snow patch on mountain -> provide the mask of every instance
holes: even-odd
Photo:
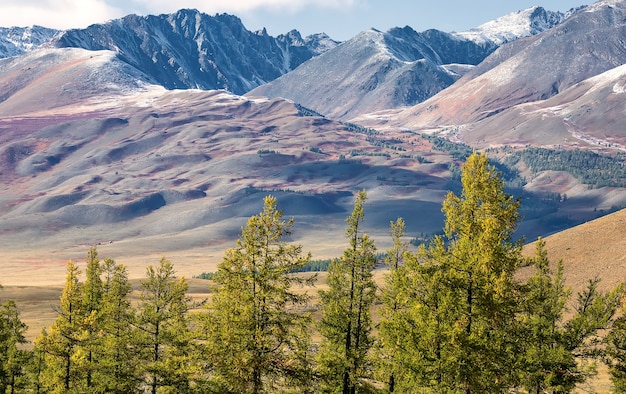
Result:
[[[31,51],[54,37],[60,31],[39,26],[31,26],[29,27],[9,27],[11,28],[0,27],[0,58],[18,56]]]
[[[120,59],[148,74],[167,89],[225,89],[237,94],[242,94],[258,86],[273,80],[297,67],[304,62],[338,43],[322,34],[302,38],[297,31],[275,37],[270,36],[265,29],[255,32],[248,31],[239,18],[228,14],[218,14],[211,16],[192,9],[183,9],[171,14],[141,16],[131,15],[103,24],[92,25],[85,29],[68,30],[54,39],[50,44],[59,47],[76,47],[91,50],[107,49],[117,52]]]
[[[484,43],[493,42],[499,45],[525,37],[538,34],[559,24],[570,16],[572,13],[564,13],[545,10],[544,8],[536,6],[523,10],[510,13],[504,16],[485,23],[475,28],[465,32],[452,33],[458,37],[473,41],[480,44]]]
[[[585,9],[586,12],[594,12],[599,10],[604,7],[613,7],[618,6],[623,7],[624,5],[623,0],[601,0],[592,4]]]
[[[474,65],[464,64],[452,63],[454,64],[447,64],[440,66],[447,72],[451,75],[452,75],[458,78],[462,76],[476,67]]]
[[[307,47],[311,50],[317,55],[319,55],[337,46],[339,42],[332,39],[325,33],[317,33],[305,37],[303,46]]]
[[[622,65],[590,78],[586,81],[591,85],[590,92],[601,89],[607,85],[613,84],[611,91],[614,94],[622,94],[626,92],[626,65]]]

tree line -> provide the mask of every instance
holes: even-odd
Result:
[[[591,188],[614,187],[626,187],[626,155],[619,153],[614,155],[602,154],[586,150],[577,149],[567,150],[560,150],[541,148],[529,148],[514,153],[505,160],[506,165],[513,166],[521,159],[534,173],[548,170],[568,172],[582,183],[587,185]]]
[[[212,301],[203,306],[195,305],[187,295],[187,280],[176,276],[172,263],[163,257],[157,266],[149,266],[141,283],[139,302],[130,303],[131,287],[125,266],[99,257],[94,247],[88,252],[84,282],[78,267],[70,260],[56,320],[38,336],[30,350],[24,348],[26,328],[13,301],[7,301],[0,309],[0,393],[67,393],[355,393],[567,393],[594,375],[599,362],[608,364],[615,392],[626,391],[626,319],[623,315],[623,285],[604,293],[598,290],[598,280],[591,278],[585,289],[575,296],[573,310],[568,310],[571,294],[565,282],[562,262],[550,263],[543,239],[537,240],[535,256],[523,257],[521,242],[511,239],[520,217],[520,201],[505,193],[503,180],[485,155],[473,153],[462,167],[462,192],[448,194],[441,206],[446,218],[443,233],[410,252],[403,218],[389,223],[393,245],[385,255],[386,270],[384,283],[378,285],[372,277],[376,264],[376,245],[363,229],[366,199],[365,190],[356,195],[353,211],[346,220],[346,248],[341,257],[330,262],[325,283],[317,292],[320,300],[315,304],[306,289],[316,281],[316,275],[299,273],[312,259],[300,245],[286,242],[295,222],[284,218],[273,196],[265,197],[263,211],[249,219],[234,247],[227,250],[213,275]],[[529,266],[533,272],[523,280],[518,271]]]

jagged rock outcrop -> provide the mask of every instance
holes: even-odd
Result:
[[[407,26],[403,28],[394,28],[385,33],[372,29],[361,33],[350,40],[307,62],[297,69],[251,91],[249,95],[288,98],[328,116],[341,119],[350,119],[360,115],[387,109],[414,105],[424,101],[448,87],[494,52],[503,42],[512,41],[547,30],[559,24],[569,15],[548,11],[540,7],[534,7],[526,10],[510,14],[465,33],[448,33],[432,29],[420,33]]]
[[[0,27],[0,58],[18,56],[37,48],[54,37],[60,31],[40,26],[32,26],[30,27]]]
[[[238,17],[226,14],[208,15],[194,10],[184,9],[172,14],[142,16],[132,15],[103,24],[92,25],[85,29],[68,30],[54,39],[52,45],[59,47],[76,47],[91,50],[111,50],[116,52],[121,59],[154,78],[160,84],[169,89],[197,88],[202,89],[225,89],[237,94],[242,94],[255,87],[270,81],[291,70],[326,48],[332,47],[334,42],[323,35],[302,39],[296,31],[276,38],[267,34],[265,30],[254,32],[248,31]]]

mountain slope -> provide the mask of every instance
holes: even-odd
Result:
[[[623,38],[626,34],[626,2],[610,0],[599,2],[575,14],[558,26],[541,34],[516,41],[502,46],[477,67],[469,72],[454,85],[423,103],[402,111],[390,112],[384,118],[379,118],[379,122],[385,122],[389,126],[406,127],[416,129],[429,129],[453,125],[467,125],[484,120],[517,105],[546,100],[589,78],[605,72],[626,63],[626,48],[623,44]],[[511,120],[505,127],[516,127]],[[467,135],[468,141],[476,140]],[[517,143],[514,137],[509,143]],[[500,133],[511,131],[499,129]]]
[[[101,244],[106,255],[124,260],[149,259],[153,253],[171,256],[195,254],[199,249],[212,265],[235,238],[248,217],[259,212],[265,194],[275,194],[286,215],[295,216],[299,226],[293,237],[312,239],[318,257],[335,256],[343,246],[344,219],[352,203],[352,192],[367,188],[371,210],[367,221],[372,234],[386,234],[389,221],[400,215],[420,215],[421,221],[408,226],[414,233],[429,233],[441,226],[442,215],[437,207],[449,182],[448,164],[434,163],[449,160],[444,154],[429,152],[425,145],[417,145],[415,151],[399,150],[402,139],[391,140],[364,129],[316,116],[284,99],[250,100],[224,91],[168,90],[153,83],[110,51],[93,52],[74,48],[36,50],[24,56],[1,60],[0,84],[14,87],[0,104],[0,252],[12,263],[5,266],[33,269],[25,259],[42,259],[47,262],[34,269],[47,271],[51,278],[63,274],[56,262],[83,256],[86,245]],[[146,265],[137,263],[130,270],[140,275]],[[211,269],[186,266],[187,272]],[[423,163],[419,157],[431,157]]]
[[[32,51],[24,55],[0,60],[0,116],[4,118],[40,112],[60,111],[61,107],[70,106],[69,112],[84,111],[88,105],[99,106],[116,96],[127,95],[144,89],[155,82],[149,77],[121,60],[112,51],[90,51],[74,48],[66,49],[41,49]]]
[[[23,54],[37,48],[54,37],[60,31],[39,26],[32,26],[30,27],[14,27],[8,28],[0,27],[0,58],[16,56]]]
[[[521,38],[536,35],[552,28],[559,24],[573,14],[584,8],[584,6],[577,9],[573,9],[566,13],[556,12],[547,10],[542,7],[535,6],[521,11],[513,12],[491,21],[485,23],[475,28],[465,32],[453,33],[456,36],[473,41],[477,43],[493,43],[499,46],[505,43],[514,41]]]
[[[453,53],[443,53],[444,58],[452,63],[467,63],[481,61],[493,48],[483,47],[468,41],[462,42],[445,33],[439,34],[432,32],[423,35],[408,27],[395,28],[386,33],[373,30],[364,31],[350,40],[327,52],[310,60],[295,70],[249,92],[250,96],[285,97],[333,118],[346,119],[358,114],[420,102],[455,82],[466,69],[462,67],[446,68],[438,51],[429,41],[436,41],[442,48],[457,45],[458,50]]]
[[[563,14],[547,11],[539,7],[534,7],[523,12],[513,13],[469,33],[446,33],[436,30],[428,30],[419,34],[409,27],[391,29],[385,33],[374,30],[365,31],[321,56],[310,60],[297,69],[248,93],[251,96],[285,97],[333,118],[349,119],[361,114],[386,109],[413,105],[424,101],[454,83],[464,74],[480,63],[502,43],[544,31],[559,24],[567,17]]]
[[[546,100],[517,105],[473,124],[465,126],[455,133],[455,137],[477,147],[483,148],[508,144],[561,147],[568,146],[596,149],[626,151],[626,81],[626,65],[622,65],[576,84],[560,93]],[[492,130],[500,130],[495,136]]]
[[[574,294],[584,289],[590,279],[597,278],[601,279],[600,288],[604,290],[611,289],[621,283],[626,275],[626,245],[623,241],[623,236],[626,232],[626,208],[619,211],[552,235],[545,238],[550,260],[555,263],[562,259],[564,266],[564,272],[568,286],[572,286]],[[525,246],[525,254],[532,255],[535,247],[534,243]]]
[[[144,17],[132,15],[103,24],[92,25],[85,29],[68,30],[54,39],[52,45],[59,47],[74,47],[92,50],[114,50],[122,60],[144,72],[168,89],[198,88],[203,89],[225,89],[237,94],[241,94],[259,85],[272,80],[289,71],[308,59],[333,46],[334,42],[324,35],[309,37],[303,40],[296,31],[274,39],[264,30],[255,33],[247,31],[239,18],[226,14],[219,14],[212,17],[194,10],[181,10],[174,14]]]

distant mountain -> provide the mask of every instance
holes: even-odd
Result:
[[[350,40],[307,62],[297,69],[251,91],[248,95],[252,96],[285,97],[333,118],[349,119],[361,114],[392,108],[415,105],[429,98],[451,85],[469,70],[480,63],[504,42],[512,41],[550,29],[566,19],[566,15],[548,11],[540,7],[534,7],[524,11],[513,13],[466,33],[447,33],[436,30],[429,30],[419,33],[408,27],[392,29],[385,33],[373,29],[361,33]]]
[[[573,14],[585,8],[585,6],[579,7],[571,10],[566,13],[550,11],[538,6],[535,6],[521,11],[513,12],[491,21],[485,23],[475,28],[465,32],[453,33],[453,35],[479,43],[494,44],[499,45],[519,39],[541,33],[554,27],[562,22]]]
[[[0,58],[18,56],[37,48],[55,36],[60,31],[39,26],[34,26],[30,27],[9,27],[11,28],[0,27]]]
[[[0,60],[0,118],[28,114],[45,114],[51,111],[62,111],[61,108],[68,107],[70,112],[82,112],[91,104],[100,105],[114,97],[120,97],[148,89],[156,88],[155,81],[137,69],[122,61],[111,51],[89,51],[77,48],[43,48],[21,55]]]
[[[314,57],[337,47],[338,43],[323,33],[302,38],[297,30],[275,37],[269,36],[265,30],[254,32],[248,31],[237,16],[222,14],[211,16],[193,10],[185,9],[172,14],[142,16],[132,15],[106,23],[62,32],[38,27],[0,29],[0,57],[17,56],[42,45],[113,51],[124,61],[140,70],[168,89],[225,89],[237,94],[242,94],[294,70],[300,65]],[[381,42],[383,46],[380,56],[376,54],[376,48],[368,48],[372,41],[357,34],[349,51],[338,52],[335,57],[349,56],[358,58],[359,65],[352,59],[347,60],[363,74],[363,83],[344,80],[336,87],[341,105],[331,113],[323,106],[318,108],[315,102],[316,98],[328,102],[329,106],[335,106],[331,98],[318,96],[302,103],[332,116],[349,117],[364,111],[417,104],[456,81],[471,66],[479,63],[502,43],[547,29],[564,19],[565,15],[546,11],[539,6],[531,9],[507,15],[467,33],[445,33],[432,29],[419,34],[408,27],[393,29],[372,40]],[[336,73],[336,69],[319,62],[308,67],[307,77],[318,79],[320,74]],[[300,101],[297,92],[291,93],[284,87],[272,87],[267,95],[288,97]],[[348,96],[353,93],[365,93],[359,101],[345,100],[341,92]],[[281,85],[302,77],[295,75]],[[383,98],[380,102],[372,97],[379,94]],[[329,96],[336,92],[331,89],[325,89]],[[362,45],[363,53],[359,53],[358,45]]]
[[[472,65],[481,62],[496,46],[482,46],[468,40],[462,42],[448,34],[431,31],[421,34],[408,27],[395,28],[385,33],[372,29],[361,33],[350,40],[310,60],[295,70],[249,92],[248,96],[285,97],[333,118],[348,119],[358,114],[413,104],[423,101],[455,82],[467,70],[467,66],[460,67],[452,64]],[[444,64],[444,58],[450,65]]]
[[[433,30],[419,33],[408,27],[392,29],[384,33],[371,29],[336,47],[324,36],[301,37],[296,31],[274,38],[263,32],[247,32],[236,17],[221,14],[212,18],[192,10],[152,17],[131,16],[87,29],[66,32],[37,50],[0,60],[0,259],[8,262],[5,272],[25,267],[63,279],[62,260],[84,257],[87,247],[100,243],[103,254],[129,264],[141,276],[148,260],[163,254],[174,257],[182,274],[189,275],[213,269],[250,215],[258,213],[264,196],[273,193],[287,216],[295,216],[296,226],[291,239],[311,245],[316,258],[336,257],[346,246],[342,235],[354,190],[369,190],[365,225],[369,234],[387,244],[389,220],[406,217],[408,236],[422,237],[442,229],[441,202],[449,190],[459,190],[458,165],[475,148],[501,143],[521,129],[541,135],[560,122],[576,128],[571,137],[613,127],[615,142],[624,129],[626,71],[623,64],[623,2],[604,2],[583,10],[541,34],[501,45],[481,43]],[[532,167],[513,148],[495,152],[494,157],[518,159],[510,167],[497,163],[515,194],[523,196],[520,232],[530,239],[591,219],[617,207],[626,206],[626,190],[621,182],[594,184],[554,166]],[[222,90],[170,89],[214,81],[224,88],[241,90],[299,65],[276,82],[299,75],[290,86],[302,85],[300,105],[282,98],[244,97]],[[323,108],[341,108],[336,117],[420,100],[439,91],[437,98],[405,111],[369,114],[361,120],[376,121],[376,129],[324,117],[306,108],[307,93]],[[440,132],[442,121],[466,120],[455,112],[465,111],[476,123],[449,126],[447,137],[470,141],[473,146],[457,145],[447,140],[413,132],[412,121],[434,113],[433,129]],[[593,168],[598,175],[622,174],[617,166]]]
[[[607,0],[598,2],[576,13],[557,26],[541,34],[505,44],[453,85],[425,102],[403,110],[391,111],[384,115],[362,117],[363,121],[375,125],[378,116],[378,124],[420,130],[464,125],[455,136],[461,140],[479,146],[487,144],[541,144],[585,145],[596,137],[604,144],[611,144],[611,136],[622,134],[619,141],[626,142],[623,133],[623,107],[615,103],[623,103],[621,92],[624,82],[622,69],[598,79],[589,79],[626,64],[626,47],[623,42],[626,35],[626,1]],[[604,120],[592,122],[591,113]]]
[[[291,70],[312,57],[337,44],[325,35],[312,36],[303,39],[297,31],[277,37],[269,36],[265,30],[249,32],[238,17],[226,14],[211,16],[193,10],[185,9],[169,15],[147,16],[130,15],[104,24],[96,24],[83,29],[68,30],[53,39],[52,45],[58,47],[73,47],[91,50],[111,50],[117,53],[119,58],[154,78],[158,83],[169,89],[197,88],[202,89],[225,89],[239,95],[255,87],[270,81]]]

